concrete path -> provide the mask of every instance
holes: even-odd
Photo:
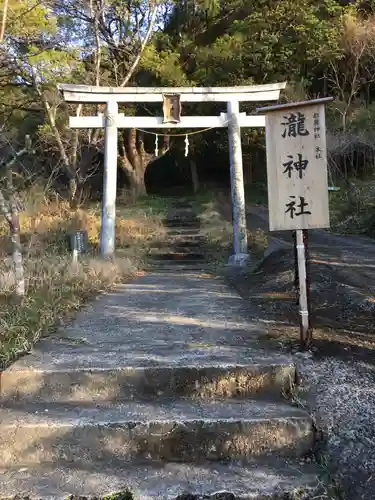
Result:
[[[263,328],[247,317],[246,304],[221,281],[193,269],[189,271],[177,267],[167,271],[148,274],[99,298],[78,315],[72,324],[37,345],[33,352],[18,361],[1,375],[0,444],[0,498],[13,498],[17,494],[33,499],[66,499],[67,495],[81,495],[83,499],[108,494],[127,487],[133,490],[135,500],[209,498],[219,500],[281,498],[298,488],[304,491],[315,484],[315,473],[303,464],[303,458],[315,445],[315,433],[312,420],[306,412],[288,404],[282,394],[287,393],[295,378],[295,368],[290,358],[264,351],[258,343]]]
[[[149,395],[151,390],[157,391],[154,395],[178,390],[187,395],[192,392],[209,393],[210,387],[196,387],[196,374],[188,387],[184,376],[184,386],[170,387],[173,368],[192,367],[208,376],[208,372],[212,372],[214,377],[221,373],[225,374],[228,367],[235,367],[236,376],[243,371],[242,367],[251,365],[263,377],[262,367],[274,367],[276,381],[280,384],[286,383],[288,377],[293,375],[294,368],[289,358],[269,355],[258,347],[258,338],[262,331],[258,325],[246,319],[244,301],[232,292],[220,281],[203,274],[183,273],[147,274],[130,284],[119,286],[117,290],[98,299],[77,316],[72,326],[42,342],[31,354],[21,359],[2,375],[2,392],[16,397],[21,400],[55,400],[74,401],[91,400],[94,390],[96,397],[107,401],[120,397],[119,390],[123,392],[122,397]],[[153,375],[150,381],[139,379],[146,370]],[[40,373],[39,377],[31,376],[30,371]],[[251,390],[246,382],[242,390]],[[124,378],[132,385],[123,386]],[[84,380],[79,374],[85,374]]]

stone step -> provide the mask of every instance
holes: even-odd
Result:
[[[198,220],[190,219],[192,220],[174,219],[170,219],[172,220],[167,220],[164,222],[165,226],[169,227],[170,228],[175,228],[175,227],[179,228],[181,227],[186,229],[190,228],[195,228],[199,229],[200,225],[200,221]]]
[[[170,263],[173,261],[166,261],[164,264],[161,260],[152,265],[150,272],[167,275],[181,275],[187,276],[193,274],[197,277],[202,273],[207,272],[203,262],[195,262],[195,264],[191,264],[185,265],[181,263],[178,264],[174,263]]]
[[[189,251],[197,251],[195,250],[201,251],[203,246],[205,242],[200,236],[193,237],[183,235],[179,235],[168,238],[168,242],[164,242],[164,245],[159,246],[160,249],[167,248],[175,250],[176,249],[183,248]]]
[[[167,212],[167,220],[175,219],[175,218],[184,220],[185,219],[192,219],[197,220],[197,215],[191,208],[191,207],[186,206],[186,207],[178,209],[177,210],[173,208]]]
[[[169,262],[164,263],[160,262],[156,262],[150,269],[150,273],[156,273],[162,275],[162,274],[170,276],[177,275],[181,275],[186,276],[194,274],[195,277],[199,277],[199,275],[206,272],[206,267],[205,269],[203,262],[200,266],[197,262],[196,265],[188,264],[190,265],[176,264],[169,264]]]
[[[232,365],[213,360],[213,365],[189,366],[180,364],[161,367],[149,366],[140,366],[125,362],[122,366],[104,363],[94,359],[92,364],[88,366],[88,361],[92,355],[86,351],[84,357],[78,352],[75,357],[75,364],[59,368],[37,367],[19,367],[15,365],[1,374],[1,395],[3,404],[12,401],[35,402],[68,402],[85,403],[99,401],[112,403],[135,399],[152,400],[162,397],[187,397],[207,399],[221,397],[258,397],[278,398],[288,392],[296,376],[295,367],[288,358],[270,357],[248,359],[248,365]],[[112,348],[117,354],[117,360],[121,359],[121,347],[117,344]],[[103,347],[103,353],[108,349],[108,345]]]
[[[172,206],[172,209],[188,209],[192,210],[192,207],[193,205],[191,201],[185,199],[181,199],[179,200],[174,202]]]
[[[194,214],[192,203],[186,202],[182,203],[175,204],[175,203],[169,207],[168,214],[176,214],[185,213]]]
[[[17,495],[21,498],[27,495],[28,500],[67,500],[71,494],[78,499],[92,500],[115,494],[127,488],[134,494],[134,500],[196,500],[204,498],[208,500],[284,500],[288,498],[306,498],[308,493],[317,498],[318,490],[317,469],[312,465],[297,461],[273,459],[253,462],[246,465],[234,462],[226,464],[201,463],[197,465],[179,463],[126,465],[122,467],[108,464],[99,466],[92,464],[86,468],[73,465],[56,468],[51,467],[47,464],[25,469],[1,470],[0,498],[9,500]]]
[[[174,213],[169,213],[165,220],[168,222],[180,221],[183,225],[186,221],[188,223],[192,221],[197,222],[201,221],[200,220],[191,210],[187,210],[183,211],[179,211]]]
[[[18,467],[48,463],[72,463],[86,467],[94,463],[110,464],[114,460],[127,462],[135,460],[193,462],[201,460],[244,460],[258,456],[301,457],[310,452],[316,439],[312,420],[306,412],[288,405],[256,401],[218,400],[208,402],[184,400],[155,403],[131,402],[119,405],[94,405],[80,406],[53,404],[4,405],[0,412],[0,467]]]
[[[205,259],[204,253],[200,252],[190,252],[192,251],[184,252],[180,252],[173,250],[163,252],[159,251],[150,253],[147,257],[153,260],[171,261],[174,262],[176,261],[185,263],[188,262],[193,262],[200,261]]]
[[[193,211],[191,206],[185,205],[185,206],[177,208],[178,207],[172,207],[168,210],[167,217],[168,219],[172,218],[187,218],[185,217],[197,219],[197,214]]]
[[[187,269],[194,267],[201,270],[204,266],[204,259],[187,259],[189,258],[177,259],[172,258],[166,259],[158,257],[160,258],[150,259],[151,263],[155,265],[171,267],[183,267]]]
[[[175,251],[189,251],[201,248],[202,239],[196,238],[187,239],[183,236],[170,239],[168,247],[166,247],[166,242],[153,242],[149,245],[152,250],[157,249],[164,249],[168,248],[169,250],[173,249]]]
[[[197,216],[195,211],[193,210],[191,205],[185,205],[183,206],[178,206],[180,207],[173,206],[169,207],[167,214],[168,214],[168,217],[174,217],[185,216],[187,215],[191,217],[195,217]]]
[[[172,245],[168,247],[163,247],[155,248],[151,249],[148,255],[149,257],[154,258],[160,255],[162,259],[167,257],[164,256],[170,256],[170,258],[176,258],[178,259],[182,257],[187,258],[185,257],[190,257],[191,260],[195,258],[200,259],[205,257],[205,253],[201,250],[200,246],[192,247],[186,247],[174,246]]]
[[[142,368],[191,367],[200,368],[225,366],[245,366],[256,364],[278,363],[283,364],[292,363],[292,358],[276,354],[272,356],[255,345],[252,336],[259,336],[259,330],[248,322],[235,322],[219,316],[219,311],[209,320],[191,317],[190,311],[195,304],[186,305],[185,315],[178,311],[174,316],[168,311],[142,313],[143,323],[140,329],[138,320],[131,322],[132,294],[126,296],[129,309],[120,310],[120,314],[109,323],[110,316],[102,312],[102,307],[94,317],[90,310],[81,313],[76,324],[57,332],[41,342],[26,356],[22,357],[1,375],[2,385],[5,386],[6,377],[13,378],[20,372],[31,370],[43,373],[49,370],[69,371],[73,370],[108,369],[114,370],[119,367]],[[170,304],[174,298],[176,304],[180,304],[180,298],[185,299],[185,295],[178,286],[178,281],[174,289],[170,289],[170,293],[161,292],[154,293],[147,287],[139,287],[139,295],[147,300],[155,300],[155,295]],[[119,303],[116,294],[98,299],[109,309]],[[213,301],[218,293],[223,293],[219,286],[216,290],[202,289],[207,301]],[[167,282],[172,278],[161,273],[144,276]],[[211,279],[206,273],[202,278],[192,272],[188,277],[191,282]],[[185,279],[185,274],[178,270],[175,277]],[[231,295],[222,297],[234,308],[234,301],[229,302]],[[195,300],[199,303],[202,299],[199,295]],[[122,285],[122,291],[124,295],[126,285]],[[97,304],[92,306],[96,313]]]
[[[203,239],[203,237],[201,233],[199,228],[186,228],[182,227],[178,226],[180,227],[166,227],[167,233],[166,231],[167,236],[174,236],[183,237],[181,236],[187,237],[190,239],[196,238],[197,239]]]

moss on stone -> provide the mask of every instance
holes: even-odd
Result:
[[[104,497],[103,500],[135,500],[133,495],[131,491],[127,489],[126,490],[113,494],[109,496]]]

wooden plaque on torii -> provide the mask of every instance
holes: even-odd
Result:
[[[163,112],[164,118],[163,123],[180,123],[181,119],[181,105],[180,94],[163,94]]]

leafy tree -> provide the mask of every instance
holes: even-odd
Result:
[[[122,0],[99,0],[89,3],[84,0],[60,0],[56,2],[59,12],[63,12],[66,19],[73,19],[82,26],[86,26],[87,36],[96,50],[90,52],[89,47],[85,47],[87,51],[84,63],[96,85],[111,85],[123,87],[129,84],[134,84],[139,69],[142,56],[147,52],[147,47],[157,26],[163,22],[163,17],[168,16],[168,3],[162,3],[156,0],[145,1],[133,0],[126,2]],[[119,165],[127,175],[130,187],[135,195],[145,194],[144,174],[147,167],[157,157],[146,151],[142,135],[133,129],[121,132],[120,140]],[[90,135],[90,144],[95,146],[99,145],[101,131],[97,130]],[[160,151],[161,155],[165,154],[169,147],[167,137]],[[125,109],[129,115],[134,113],[135,109],[129,106]]]
[[[8,11],[7,31],[1,48],[2,62],[2,107],[8,110],[11,105],[10,114],[13,114],[23,99],[30,109],[37,109],[44,114],[47,124],[39,129],[41,136],[48,134],[52,136],[57,144],[62,166],[70,182],[72,192],[76,190],[78,171],[73,167],[74,163],[69,146],[71,137],[70,130],[65,137],[64,127],[60,127],[58,122],[60,118],[57,111],[61,103],[56,91],[56,82],[61,81],[66,81],[79,75],[82,68],[77,49],[72,46],[67,45],[61,29],[59,16],[55,13],[49,3],[32,0],[23,0],[17,1],[11,0]],[[18,89],[16,101],[9,104],[9,88]]]
[[[102,142],[102,131],[72,131],[66,126],[68,115],[74,113],[81,114],[83,110],[81,104],[75,109],[62,102],[56,86],[63,82],[124,86],[132,82],[137,70],[141,57],[149,42],[160,15],[160,6],[157,1],[85,0],[10,0],[7,19],[7,29],[1,49],[1,67],[0,80],[4,113],[11,113],[14,118],[18,110],[23,108],[22,101],[29,103],[26,111],[37,110],[44,115],[45,121],[38,129],[44,148],[50,150],[53,143],[58,147],[53,154],[69,182],[71,199],[76,202],[79,191],[87,177],[88,169]],[[129,182],[141,192],[143,188],[137,186],[143,177],[140,173],[146,161],[151,161],[152,156],[146,154],[139,138],[130,132],[123,142],[124,147],[121,164],[129,175]],[[17,96],[10,102],[10,87]]]
[[[290,84],[302,82],[307,95],[326,93],[328,68],[342,58],[343,52],[341,37],[346,15],[354,6],[333,0],[286,0],[282,2],[275,0],[255,0],[251,2],[240,0],[230,0],[223,2],[199,0],[192,2],[187,0],[177,2],[164,33],[155,38],[148,50],[144,63],[157,82],[185,81],[192,85],[234,85],[259,84],[287,80]],[[263,131],[247,131],[243,130],[244,156],[251,158],[253,147],[257,148],[264,142]],[[209,145],[211,152],[220,151],[221,156],[227,146],[220,133],[217,140],[212,133],[214,139]],[[203,149],[194,147],[206,154],[204,143]],[[203,142],[198,136],[192,140]],[[253,109],[248,105],[247,110]]]
[[[0,127],[7,123],[7,139],[18,149],[23,145],[25,133],[37,136],[40,146],[41,172],[46,165],[69,183],[71,199],[76,199],[92,168],[98,153],[102,151],[102,130],[72,131],[67,127],[68,115],[104,111],[102,106],[74,106],[63,103],[55,85],[62,82],[120,86],[131,85],[149,86],[240,85],[287,80],[301,89],[300,97],[331,93],[339,97],[342,120],[359,104],[362,94],[367,93],[367,101],[371,100],[374,69],[372,32],[374,9],[374,0],[351,1],[337,0],[225,0],[8,0],[7,14],[2,17],[0,41]],[[157,157],[150,153],[147,136],[136,130],[125,130],[120,132],[119,167],[125,171],[134,194],[145,193],[144,172]],[[214,165],[227,155],[226,131],[212,131],[203,136],[193,136],[191,147],[195,160],[211,158]],[[263,146],[263,131],[243,131],[244,158],[253,158]],[[184,112],[217,114],[221,110],[220,105],[184,106]],[[160,108],[138,105],[122,107],[127,114],[160,113]],[[159,153],[163,154],[171,147],[166,137]]]

